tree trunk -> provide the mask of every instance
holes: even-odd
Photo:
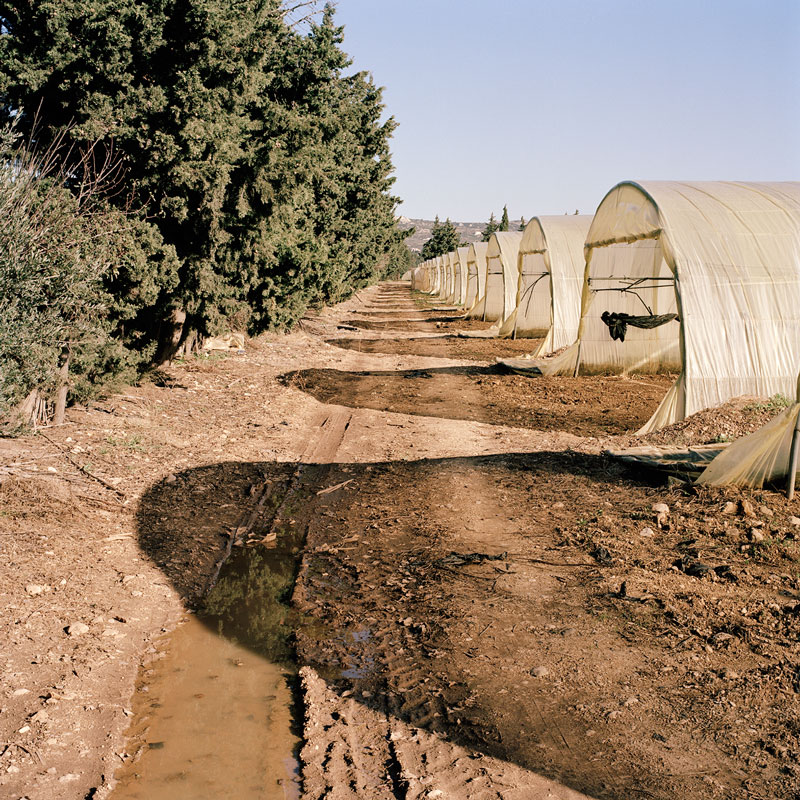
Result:
[[[55,404],[55,409],[53,423],[56,425],[63,425],[65,418],[65,412],[69,386],[70,349],[68,345],[62,348],[61,357],[61,364],[59,372],[59,378]]]
[[[36,419],[39,411],[40,401],[38,390],[34,389],[29,394],[19,405],[10,412],[3,427],[4,432],[12,433],[21,428],[35,425]]]
[[[185,357],[192,355],[198,348],[197,346],[198,342],[198,335],[196,330],[189,330],[185,335],[184,339],[178,350],[179,354]]]
[[[183,333],[183,330],[186,319],[186,314],[185,310],[176,308],[171,313],[168,319],[164,321],[164,329],[159,348],[155,361],[157,366],[162,367],[168,365],[178,351]]]

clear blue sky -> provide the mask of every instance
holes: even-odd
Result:
[[[800,180],[800,0],[448,0],[338,0],[336,19],[346,26],[344,48],[353,57],[355,68],[369,70],[384,91],[387,110],[400,123],[392,144],[401,214],[432,219],[434,214],[460,221],[483,221],[507,203],[512,217],[571,212],[593,213],[606,191],[623,179],[746,180]]]

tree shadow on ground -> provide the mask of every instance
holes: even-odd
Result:
[[[470,723],[468,711],[460,711],[458,721],[439,715],[403,714],[404,691],[380,673],[376,660],[382,657],[357,638],[358,623],[339,628],[341,621],[373,613],[384,627],[405,631],[403,609],[374,607],[356,566],[336,553],[372,544],[381,546],[381,531],[375,530],[359,499],[373,499],[383,486],[398,515],[414,507],[417,484],[435,475],[466,470],[489,471],[507,482],[533,475],[568,502],[577,502],[588,489],[641,491],[646,502],[649,479],[602,457],[569,452],[540,452],[363,464],[315,464],[260,462],[225,462],[187,470],[151,487],[142,498],[137,515],[139,542],[144,553],[160,568],[185,601],[211,629],[266,658],[285,664],[294,656],[316,668],[338,695],[367,687],[372,691],[353,696],[369,707],[450,740],[555,779],[564,781],[576,765],[537,761],[530,751],[520,751],[514,741],[502,740],[487,723],[491,708],[479,723]],[[416,556],[426,577],[445,593],[454,576],[438,563],[448,552],[446,545],[434,538],[424,542],[412,525],[407,536],[420,551]],[[396,578],[397,553],[387,553],[385,565],[372,561],[378,584]],[[447,621],[430,618],[423,647],[434,649]],[[468,693],[468,677],[456,687],[438,687],[432,674],[431,693],[441,690],[453,700]],[[610,796],[577,769],[572,788]],[[310,530],[314,547],[299,561]],[[293,590],[299,569],[302,577]]]

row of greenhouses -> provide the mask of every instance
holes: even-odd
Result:
[[[522,232],[495,232],[487,243],[476,243],[422,263],[412,274],[413,287],[463,311],[466,317],[493,323],[485,330],[462,333],[467,335],[541,339],[529,356],[501,360],[508,368],[529,375],[571,375],[675,372],[679,377],[641,433],[653,431],[741,395],[796,397],[800,364],[800,182],[625,182],[610,189],[593,215],[533,216]]]

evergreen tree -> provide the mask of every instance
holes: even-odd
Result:
[[[509,217],[507,207],[508,206],[504,205],[500,224],[498,230],[505,232],[509,231]]]
[[[518,230],[523,232],[526,226],[526,222],[524,216],[522,216],[520,220],[520,224]]]
[[[380,275],[405,238],[395,226],[389,146],[394,120],[381,122],[382,96],[367,74],[343,75],[349,61],[341,49],[342,29],[334,26],[331,6],[305,36],[284,24],[280,0],[63,0],[45,5],[14,0],[0,5],[0,112],[8,119],[17,116],[21,131],[31,133],[37,111],[40,140],[72,121],[71,138],[84,149],[96,138],[112,143],[123,160],[130,192],[118,202],[133,203],[156,228],[165,245],[150,237],[148,249],[164,249],[149,262],[149,274],[130,273],[126,279],[144,285],[138,309],[127,308],[127,330],[150,336],[161,327],[163,343],[190,342],[195,332],[205,333],[229,323],[253,330],[290,325],[312,304],[338,300]]]
[[[430,238],[424,242],[421,252],[422,259],[425,260],[432,258],[440,254],[437,249],[440,236],[441,223],[437,214],[432,227]]]
[[[441,229],[440,240],[440,248],[442,253],[446,253],[454,251],[461,245],[460,236],[454,224],[447,218]]]
[[[422,250],[422,258],[423,260],[448,253],[455,250],[461,245],[460,237],[456,228],[449,218],[443,223],[439,222],[438,214],[435,219],[430,238],[424,244]]]
[[[484,242],[488,242],[491,237],[491,235],[499,229],[499,225],[495,219],[494,214],[490,213],[490,218],[486,226],[483,230],[481,234],[481,240]]]
[[[0,122],[11,122],[42,151],[65,133],[74,146],[63,171],[66,176],[96,144],[113,150],[123,170],[124,184],[105,198],[114,235],[105,245],[116,255],[97,273],[104,328],[149,359],[160,342],[159,360],[193,344],[195,337],[226,326],[256,331],[292,325],[309,306],[336,301],[408,262],[407,235],[396,227],[389,142],[396,122],[382,119],[382,94],[367,73],[346,74],[350,62],[343,50],[343,29],[334,24],[331,5],[304,35],[286,24],[281,0],[61,0],[49,3],[10,0],[0,3]]]

